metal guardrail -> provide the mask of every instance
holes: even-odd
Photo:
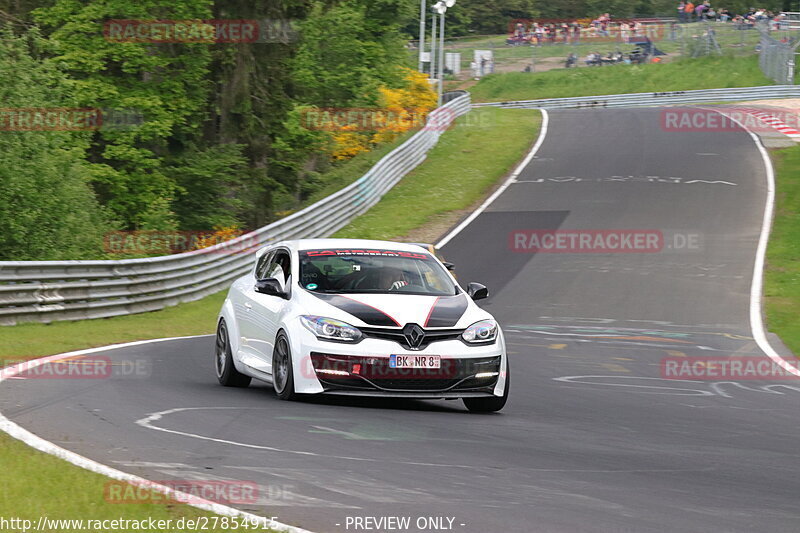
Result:
[[[182,302],[195,300],[223,289],[252,266],[254,251],[265,244],[287,239],[328,236],[371,207],[403,177],[421,163],[453,120],[471,110],[469,93],[457,95],[446,104],[430,113],[425,127],[384,157],[357,181],[320,201],[285,218],[234,239],[203,249],[179,254],[139,259],[83,261],[14,261],[0,262],[0,325],[12,325],[22,322],[45,322],[108,317],[157,310]]]
[[[476,107],[527,108],[550,109],[599,108],[624,107],[643,107],[754,100],[767,99],[800,97],[800,86],[790,85],[696,90],[606,95],[583,97],[562,98],[516,101],[481,103],[472,104]]]

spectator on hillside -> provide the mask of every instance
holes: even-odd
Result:
[[[566,23],[562,23],[560,27],[560,31],[562,36],[563,42],[565,44],[569,42],[570,29],[568,24]]]
[[[754,21],[751,14],[749,18],[742,15],[738,15],[733,18],[733,21],[737,29],[744,30],[752,28]]]
[[[573,42],[577,43],[580,41],[582,28],[580,24],[576,21],[572,23]]]
[[[705,3],[699,3],[695,8],[695,17],[696,21],[705,20],[708,7]]]
[[[692,16],[694,13],[695,8],[695,4],[690,0],[685,4],[686,22],[692,22]]]
[[[600,27],[602,35],[607,37],[610,35],[608,29],[611,22],[611,18],[609,13],[604,13],[600,18]]]
[[[630,28],[627,22],[622,22],[619,26],[621,39],[623,43],[628,43],[630,38]]]
[[[678,5],[677,7],[678,15],[678,19],[680,23],[687,23],[686,4],[683,0],[681,0]]]

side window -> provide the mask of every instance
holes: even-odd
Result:
[[[269,262],[267,268],[267,273],[266,278],[276,278],[281,282],[284,288],[287,286],[288,280],[291,273],[290,262],[290,255],[284,250],[277,250]]]
[[[264,279],[268,277],[268,267],[271,259],[275,253],[274,251],[268,251],[261,256],[258,261],[255,271],[255,275],[256,279]]]

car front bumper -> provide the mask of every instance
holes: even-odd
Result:
[[[421,350],[413,351],[405,349],[398,342],[377,338],[366,338],[355,344],[331,342],[317,339],[311,332],[301,332],[293,348],[295,371],[295,390],[299,393],[320,393],[356,396],[368,396],[422,398],[452,398],[502,396],[505,386],[508,365],[501,331],[494,344],[470,346],[459,340],[448,340],[433,342]],[[442,366],[438,369],[398,369],[389,367],[390,355],[439,355]]]

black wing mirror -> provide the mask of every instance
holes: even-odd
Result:
[[[488,289],[483,285],[479,283],[474,282],[470,282],[467,286],[467,294],[475,301],[487,298],[488,296]]]
[[[443,264],[448,271],[452,271],[455,269],[455,265],[454,264],[450,262],[444,261]]]
[[[257,280],[254,288],[255,292],[287,299],[287,293],[283,291],[281,284],[276,278],[268,278],[261,280]]]

